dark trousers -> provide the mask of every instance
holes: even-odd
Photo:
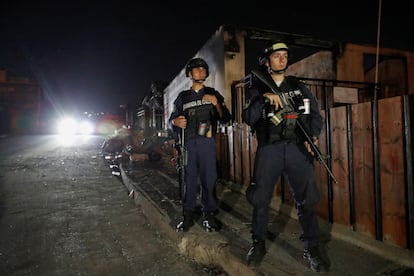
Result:
[[[255,168],[256,188],[253,197],[253,204],[254,206],[252,224],[253,235],[257,238],[265,240],[267,237],[267,227],[269,216],[269,207],[277,180],[283,174],[287,176],[289,184],[295,200],[298,213],[298,219],[303,231],[304,243],[305,248],[316,246],[319,242],[319,227],[316,215],[314,211],[314,206],[319,200],[319,193],[315,182],[314,171],[314,167],[308,156],[304,155],[299,149],[296,143],[282,142],[259,147],[257,151],[255,162]]]
[[[185,179],[186,191],[183,206],[184,212],[194,212],[196,207],[197,195],[200,189],[198,182],[200,178],[201,186],[201,201],[203,209],[203,212],[215,212],[217,208],[217,201],[215,192],[217,176],[216,159],[216,147],[214,138],[197,137],[197,138],[188,139],[186,142],[188,153],[187,165],[185,171]]]

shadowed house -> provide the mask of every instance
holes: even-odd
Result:
[[[210,74],[205,85],[215,87],[225,98],[226,105],[231,109],[233,117],[231,124],[220,126],[216,137],[220,178],[239,184],[241,192],[245,190],[250,181],[256,146],[256,139],[247,125],[242,122],[241,112],[245,103],[245,76],[258,65],[258,57],[269,41],[281,40],[288,43],[293,54],[287,73],[295,75],[304,81],[318,100],[324,121],[319,147],[327,165],[332,171],[339,183],[334,182],[320,162],[315,163],[318,184],[322,197],[317,209],[318,215],[330,223],[348,226],[354,231],[384,242],[414,250],[414,196],[412,149],[414,74],[414,53],[399,49],[379,48],[378,54],[376,45],[362,45],[346,42],[320,40],[314,37],[246,27],[222,25],[192,57],[201,57],[208,63]],[[173,102],[179,92],[190,87],[192,82],[185,75],[184,67],[163,90],[164,129],[168,127],[167,121],[173,108]],[[272,207],[278,210],[287,209],[295,216],[293,200],[287,187],[286,179],[281,178],[274,192]]]

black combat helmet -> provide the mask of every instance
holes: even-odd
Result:
[[[189,76],[189,74],[192,69],[195,68],[201,67],[205,69],[206,71],[206,79],[209,75],[209,68],[206,62],[201,58],[193,58],[186,64],[185,73],[188,78]]]
[[[273,43],[268,47],[265,48],[263,52],[259,58],[259,64],[262,65],[264,64],[269,57],[271,53],[272,53],[279,50],[285,50],[289,53],[287,54],[290,55],[290,52],[288,47],[286,43],[280,42],[276,42],[274,43]]]
[[[291,55],[291,54],[288,47],[286,43],[282,42],[273,42],[270,46],[266,47],[261,55],[260,54],[259,61],[259,65],[265,67],[269,73],[270,74],[274,72],[275,73],[283,73],[288,68],[289,64],[289,59]],[[270,66],[265,66],[266,61],[268,61],[271,54],[276,51],[281,51],[279,50],[283,50],[287,51],[288,55],[288,63],[287,63],[285,68],[281,70],[274,71]]]

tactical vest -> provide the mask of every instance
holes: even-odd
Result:
[[[201,100],[205,94],[215,94],[214,89],[209,87],[204,87],[203,89],[196,93],[194,91],[190,90],[185,91],[182,96],[183,110],[187,120],[187,126],[185,130],[185,138],[188,139],[200,136],[205,136],[209,129],[211,129],[211,133],[214,135],[216,129],[217,119],[218,114],[215,108],[212,103]]]
[[[259,144],[266,144],[275,143],[279,141],[296,141],[302,138],[299,131],[296,126],[296,120],[308,121],[306,119],[307,115],[303,115],[297,110],[291,113],[287,113],[283,114],[283,119],[280,124],[276,125],[272,122],[269,114],[272,114],[271,108],[275,107],[268,104],[265,104],[265,107],[262,111],[261,117],[254,127],[256,133],[257,139]],[[287,81],[283,86],[281,92],[288,96],[292,96],[294,94],[298,95],[299,92],[303,97],[303,93],[300,89],[298,81],[295,77],[287,76]],[[270,90],[266,87],[259,87],[261,93]]]

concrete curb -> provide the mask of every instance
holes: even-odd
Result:
[[[129,196],[134,200],[135,204],[140,205],[144,213],[147,217],[152,225],[156,227],[163,234],[175,244],[181,253],[193,259],[197,262],[209,266],[217,266],[222,268],[230,275],[242,275],[251,276],[258,274],[238,258],[232,255],[229,248],[229,241],[219,233],[215,232],[211,233],[207,233],[196,224],[191,232],[183,233],[176,232],[172,226],[167,214],[154,203],[147,194],[130,180],[124,171],[120,163],[121,177],[122,181],[128,191]]]

